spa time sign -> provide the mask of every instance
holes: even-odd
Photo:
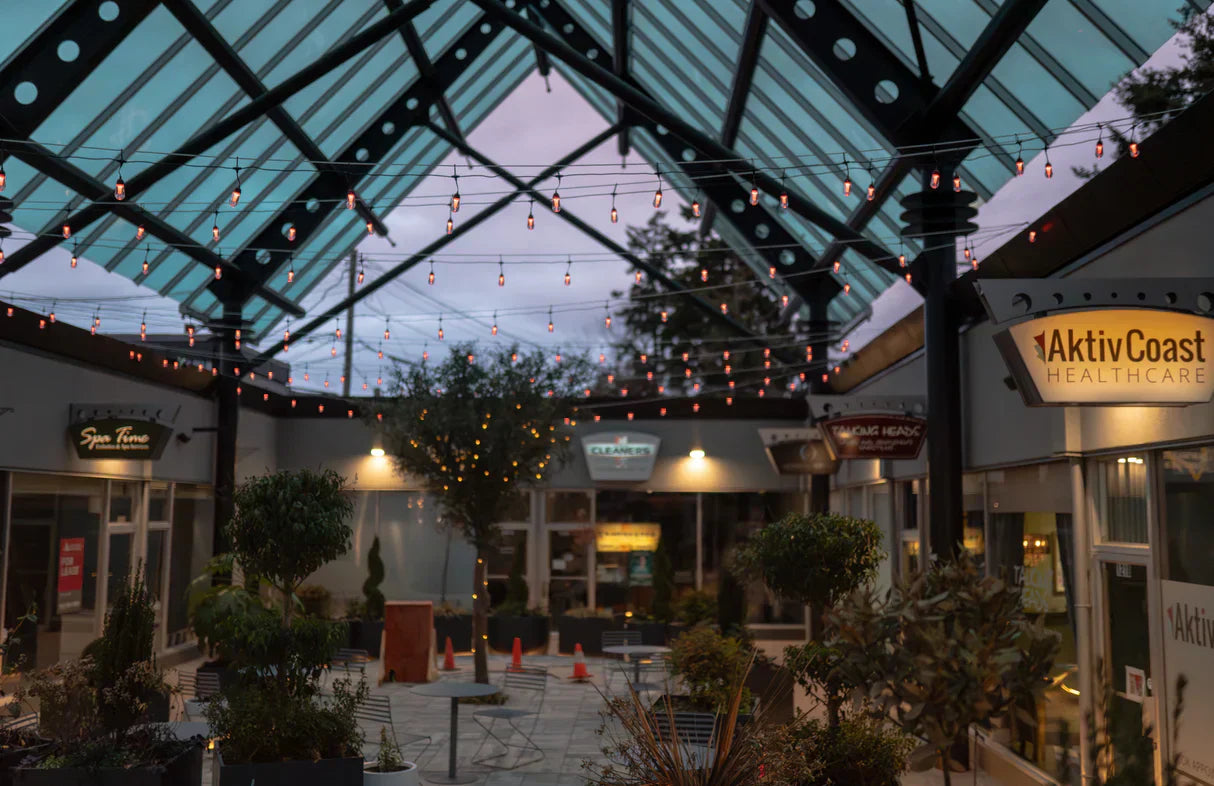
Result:
[[[154,460],[160,457],[172,433],[171,429],[161,424],[146,421],[119,419],[92,419],[71,425],[69,435],[80,459]]]
[[[1190,314],[1149,309],[1103,309],[1058,313],[1014,324],[994,338],[1028,406],[1147,404],[1178,405],[1208,402],[1214,394],[1214,320]]]

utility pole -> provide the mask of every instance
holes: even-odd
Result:
[[[352,251],[350,257],[348,283],[348,296],[351,302],[347,314],[346,321],[344,366],[342,395],[347,398],[351,393],[352,374],[352,359],[354,328],[354,306],[353,297],[355,292],[358,262],[358,251]]]

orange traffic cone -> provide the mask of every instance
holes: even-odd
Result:
[[[585,682],[590,680],[591,676],[588,671],[582,646],[579,642],[575,644],[573,675],[569,679],[579,682]]]
[[[447,636],[445,642],[445,651],[444,660],[442,668],[443,671],[453,671],[457,670],[455,664],[453,646],[451,637]]]
[[[521,640],[519,637],[515,637],[513,641],[512,652],[512,660],[511,669],[520,669],[522,665],[522,655]]]

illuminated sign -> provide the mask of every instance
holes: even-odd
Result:
[[[631,432],[606,432],[587,435],[581,438],[590,477],[594,480],[613,481],[645,481],[651,476],[660,446],[660,439],[653,435]]]
[[[57,596],[56,611],[60,614],[79,610],[82,605],[83,571],[85,541],[84,537],[60,538],[57,586]]]
[[[172,433],[171,429],[161,424],[143,421],[119,419],[93,419],[74,424],[69,429],[69,436],[81,459],[155,460],[160,457]]]
[[[1061,313],[1017,323],[995,336],[995,341],[1015,379],[1027,406],[1102,405],[1137,404],[1180,405],[1208,402],[1214,394],[1214,320],[1189,314],[1150,309],[1102,309]]]
[[[915,459],[919,454],[926,436],[926,423],[924,419],[902,415],[881,415],[874,414],[841,417],[819,423],[819,427],[836,458],[841,459],[872,459],[905,460]]]
[[[656,523],[600,523],[595,525],[595,547],[597,552],[652,552],[656,550],[661,533],[661,525]]]
[[[838,467],[838,463],[822,439],[783,441],[766,445],[765,449],[772,464],[780,475],[804,475],[808,474],[825,475],[834,474]]]
[[[1214,587],[1166,580],[1160,582],[1162,604],[1165,616],[1163,647],[1165,673],[1169,675],[1184,675],[1188,682],[1184,697],[1197,696],[1198,700],[1185,702],[1173,752],[1178,756],[1178,769],[1182,773],[1209,783],[1214,777],[1214,746],[1210,745],[1210,729],[1214,727],[1214,704],[1204,699],[1214,688]],[[1177,694],[1169,684],[1167,692],[1169,718],[1176,710]]]

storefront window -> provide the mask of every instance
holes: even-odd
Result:
[[[1092,460],[1091,465],[1091,483],[1096,519],[1103,540],[1113,542],[1148,543],[1147,507],[1145,491],[1146,483],[1145,456],[1136,454]]]
[[[662,493],[604,490],[597,493],[595,522],[600,527],[616,524],[636,523],[655,524],[660,527],[660,538],[671,564],[676,593],[694,588],[696,568],[696,533],[697,511],[696,494]],[[614,571],[609,567],[617,557],[603,557],[604,573],[596,603],[603,607],[620,605],[618,595],[613,595],[611,586],[623,567],[620,563]],[[636,613],[650,613],[647,599],[652,593],[640,592],[628,597],[623,604],[636,603],[637,607],[630,609]],[[607,594],[601,594],[605,585]]]
[[[24,669],[45,667],[62,660],[79,657],[85,646],[99,634],[97,608],[99,543],[105,483],[100,480],[16,473],[12,475],[11,529],[6,592],[6,627],[15,625],[18,618],[36,604],[38,620],[35,631],[26,631],[18,645],[11,650],[4,666]]]
[[[525,523],[531,521],[531,510],[532,496],[529,491],[519,491],[510,496],[502,520],[504,522],[514,522]]]
[[[589,551],[594,539],[594,529],[588,527],[573,529],[553,529],[548,531],[550,560],[549,581],[549,611],[554,615],[560,615],[572,609],[586,607],[589,599]]]
[[[724,568],[731,552],[753,533],[789,513],[801,510],[802,500],[797,494],[769,493],[702,494],[703,548],[703,588],[713,592],[720,591]],[[786,601],[772,594],[758,581],[745,586],[747,619],[751,623],[801,623],[805,619],[800,604]]]
[[[187,590],[192,579],[201,574],[206,562],[211,557],[214,501],[211,488],[184,484],[177,484],[175,488],[171,527],[171,551],[169,557],[169,585],[166,614],[167,646],[173,646],[186,642],[189,625],[187,605]]]
[[[1162,470],[1164,497],[1164,514],[1167,537],[1167,578],[1173,581],[1210,586],[1214,586],[1214,447],[1202,447],[1195,449],[1164,451]]]
[[[546,509],[546,516],[549,523],[589,523],[591,519],[592,500],[590,492],[578,491],[548,491],[545,499]]]
[[[511,572],[518,566],[521,575],[526,580],[528,571],[527,534],[525,530],[508,529],[502,532],[500,543],[497,549],[489,550],[486,560],[488,586],[491,606],[496,606],[506,599]]]

